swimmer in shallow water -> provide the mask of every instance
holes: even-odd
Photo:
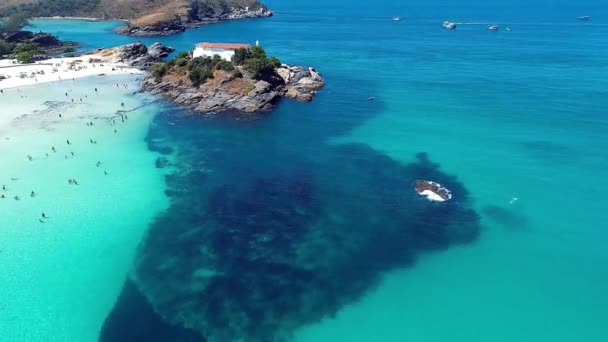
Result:
[[[36,195],[37,194],[33,191],[31,191],[31,197],[35,197]]]
[[[41,216],[43,217],[41,218],[47,219],[48,218],[46,214],[43,212],[42,212]]]

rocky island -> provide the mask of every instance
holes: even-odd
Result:
[[[320,73],[311,67],[291,66],[282,63],[275,57],[267,57],[264,49],[258,46],[236,49],[232,58],[228,60],[217,55],[209,56],[195,56],[197,52],[183,52],[168,62],[158,62],[160,58],[169,54],[173,49],[157,43],[148,48],[141,42],[116,48],[114,52],[119,60],[128,65],[148,70],[148,76],[142,81],[142,90],[170,100],[204,114],[212,114],[229,111],[239,111],[249,113],[270,109],[283,97],[291,98],[301,101],[311,101],[316,93],[325,83]]]

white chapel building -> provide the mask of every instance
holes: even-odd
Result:
[[[235,55],[235,51],[239,49],[248,49],[252,46],[248,44],[219,43],[198,43],[195,48],[193,52],[193,58],[200,57],[212,57],[216,55],[220,56],[223,60],[231,61],[233,56]]]

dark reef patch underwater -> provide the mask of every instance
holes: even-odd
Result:
[[[171,205],[151,226],[138,252],[131,278],[136,287],[168,325],[198,332],[208,341],[288,341],[296,328],[336,314],[344,305],[354,302],[376,286],[384,272],[413,265],[419,254],[475,241],[481,230],[478,214],[471,209],[468,191],[455,177],[444,173],[423,153],[404,165],[362,144],[329,144],[328,140],[345,132],[372,114],[370,107],[361,106],[339,120],[327,121],[322,104],[313,111],[301,104],[285,102],[276,111],[258,120],[195,117],[169,106],[157,116],[148,136],[149,148],[164,155],[156,164],[171,173],[165,177]],[[433,179],[452,190],[453,199],[445,203],[432,203],[418,196],[413,189],[415,179]],[[115,332],[120,319],[109,320],[105,328]]]

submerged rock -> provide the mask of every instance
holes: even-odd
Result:
[[[450,200],[452,197],[451,191],[444,187],[440,184],[432,181],[424,180],[417,180],[415,186],[415,190],[418,194],[418,195],[426,197],[429,201],[442,202]]]

